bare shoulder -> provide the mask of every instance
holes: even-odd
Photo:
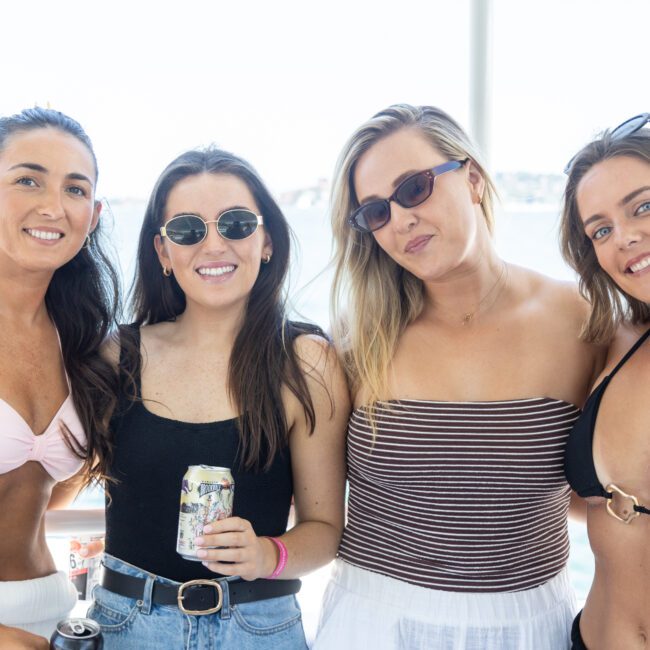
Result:
[[[520,300],[543,322],[555,322],[565,325],[569,328],[581,330],[589,315],[589,305],[579,293],[577,285],[573,282],[554,279],[533,270],[511,265],[514,282]]]
[[[331,364],[337,362],[333,345],[325,338],[316,334],[301,334],[295,338],[293,343],[294,349],[304,371],[308,374],[315,372],[322,375]]]
[[[606,367],[609,368],[617,364],[620,359],[625,355],[639,338],[648,328],[648,324],[638,326],[634,326],[629,323],[625,322],[618,327],[610,343],[608,351]]]
[[[334,347],[332,343],[324,337],[313,334],[302,334],[295,338],[293,343],[295,352],[305,377],[308,389],[318,417],[318,412],[328,420],[335,418],[342,414],[346,417],[349,412],[349,393],[345,376]],[[294,394],[285,387],[283,391],[288,409],[296,414],[303,411]]]

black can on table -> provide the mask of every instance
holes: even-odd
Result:
[[[103,637],[101,633],[99,625],[93,620],[85,618],[70,618],[60,621],[57,625],[57,627],[50,640],[50,648],[58,650],[101,650],[103,647]]]

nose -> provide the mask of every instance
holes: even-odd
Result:
[[[642,239],[637,224],[633,222],[627,222],[618,225],[618,228],[615,229],[617,246],[622,250],[632,247]]]
[[[207,250],[213,252],[223,252],[227,247],[227,242],[218,232],[216,222],[207,222],[207,233],[205,238],[202,243],[202,246]]]
[[[38,209],[38,213],[42,216],[51,219],[59,219],[65,217],[65,211],[62,200],[61,194],[58,188],[48,188],[46,192],[43,195],[42,201]]]
[[[418,216],[414,213],[413,208],[404,208],[394,201],[390,203],[391,215],[391,222],[396,232],[400,233],[409,233],[418,222]]]

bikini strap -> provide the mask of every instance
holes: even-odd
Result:
[[[650,329],[648,329],[634,344],[623,357],[608,376],[610,380],[638,349],[645,341],[650,335]]]

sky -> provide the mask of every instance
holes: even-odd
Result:
[[[469,86],[471,0],[396,1],[332,0],[325,2],[281,0],[143,2],[119,0],[109,2],[35,0],[3,4],[0,46],[0,116],[37,104],[51,106],[78,118],[93,140],[100,166],[100,193],[109,197],[146,197],[162,169],[177,155],[190,148],[214,143],[250,160],[274,192],[312,185],[320,178],[331,178],[337,155],[354,128],[383,107],[398,102],[438,105],[470,128]],[[491,0],[490,163],[492,171],[560,172],[570,156],[600,130],[650,108],[647,63],[647,30],[650,23],[650,0]]]

